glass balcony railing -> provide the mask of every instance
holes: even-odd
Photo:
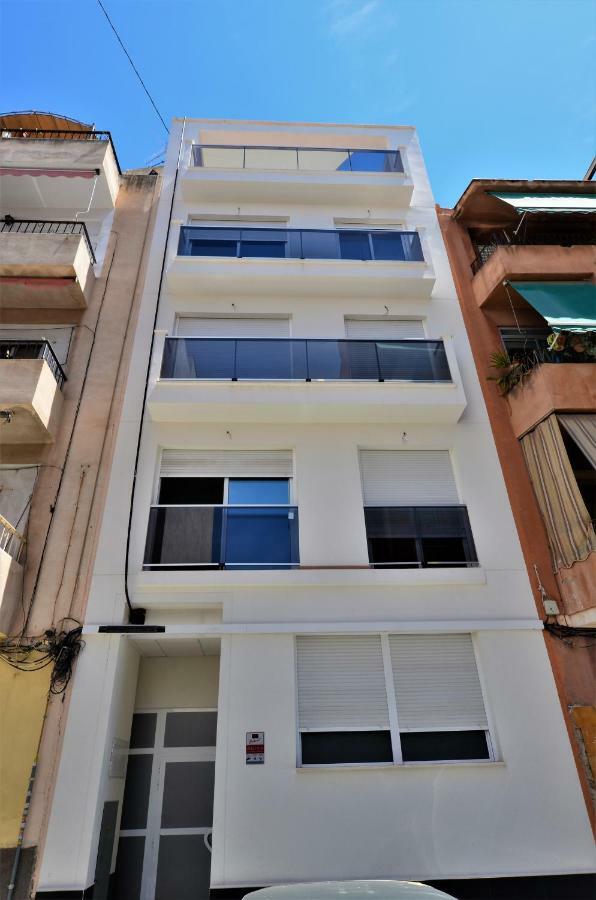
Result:
[[[420,262],[424,260],[419,234],[414,232],[383,230],[345,230],[229,228],[183,226],[180,230],[178,256],[191,256],[250,258],[334,259]]]
[[[207,168],[318,172],[404,173],[400,151],[394,150],[282,147],[212,145],[193,145],[192,161],[194,166]]]
[[[297,566],[299,562],[298,531],[298,508],[293,506],[209,506],[156,505],[151,507],[144,561],[144,569],[200,570],[205,569],[289,569]]]
[[[191,338],[166,338],[160,378],[167,379],[297,381],[350,380],[363,381],[451,382],[451,376],[443,342],[439,340],[398,340],[394,341],[303,339],[263,339]]]
[[[478,565],[477,557],[466,506],[414,507],[365,507],[364,511],[370,564],[374,567],[390,568],[473,567]]]
[[[42,359],[46,361],[50,368],[59,387],[61,388],[66,380],[66,376],[52,349],[51,345],[46,340],[33,341],[0,339],[0,360],[27,359]]]

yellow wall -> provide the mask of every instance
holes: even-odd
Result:
[[[0,848],[7,848],[16,846],[32,766],[36,756],[45,713],[52,666],[47,667],[37,672],[21,672],[8,665],[4,660],[0,660]]]

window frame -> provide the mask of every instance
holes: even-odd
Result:
[[[393,631],[380,633],[381,646],[389,720],[389,729],[378,726],[357,726],[301,727],[299,719],[299,705],[297,668],[298,664],[298,635],[294,636],[295,723],[296,729],[296,769],[379,769],[444,765],[454,766],[471,765],[488,765],[501,762],[493,721],[488,703],[484,679],[479,662],[476,638],[475,633],[461,632],[470,635],[474,657],[487,723],[486,728],[472,728],[468,725],[448,728],[399,728],[399,711],[396,699],[389,641],[390,634],[399,633]],[[388,731],[389,731],[394,762],[326,763],[302,763],[302,733],[353,732]],[[482,731],[485,735],[488,754],[486,758],[421,760],[403,761],[400,733],[423,733],[456,732],[458,731]],[[438,632],[428,632],[429,635]]]

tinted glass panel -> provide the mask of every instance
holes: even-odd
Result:
[[[374,234],[373,232],[372,239],[375,259],[384,260],[404,260],[404,246],[402,240],[401,234],[397,233],[391,234],[384,233]]]
[[[152,754],[129,755],[127,770],[120,828],[124,830],[133,829],[142,829],[146,827],[153,758]]]
[[[383,565],[388,568],[393,567],[418,567],[418,550],[416,540],[411,538],[406,539],[390,538],[370,538],[368,542],[369,550],[369,561],[374,565]]]
[[[161,479],[158,502],[165,505],[188,504],[221,504],[223,500],[223,494],[224,478],[199,478],[167,477]]]
[[[359,731],[337,732],[301,732],[302,760],[303,765],[380,762],[393,762],[390,731]]]
[[[289,483],[287,479],[230,479],[228,489],[228,503],[233,504],[289,504]]]
[[[210,892],[210,876],[211,854],[206,846],[203,835],[161,835],[159,847],[156,884],[154,900],[209,900]]]
[[[445,731],[431,732],[412,732],[400,734],[403,761],[411,761],[456,760],[473,759],[490,759],[485,732],[480,730],[450,732]]]
[[[458,566],[466,563],[467,559],[467,548],[466,543],[463,539],[455,538],[422,538],[423,557],[426,565],[453,565]]]
[[[130,738],[130,749],[151,748],[154,746],[157,716],[156,713],[133,714],[132,726]]]
[[[270,258],[282,258],[286,256],[286,244],[278,241],[253,241],[243,240],[241,246],[240,256],[245,257]]]
[[[166,723],[164,745],[168,747],[214,747],[216,742],[217,712],[176,712],[166,714]]]
[[[234,340],[208,339],[181,339],[171,340],[167,339],[165,344],[161,372],[161,378],[230,378],[234,376],[236,345]]]
[[[339,232],[340,250],[341,258],[348,259],[367,260],[371,258],[369,239],[368,233],[364,232],[350,231]]]
[[[194,507],[171,506],[151,509],[145,555],[145,563],[179,565],[190,564],[203,565],[218,564],[221,557],[222,527],[223,515],[221,507]]]
[[[189,255],[194,256],[208,256],[237,257],[237,245],[236,241],[230,241],[200,240],[194,239],[189,241],[190,249]]]
[[[289,564],[297,559],[297,518],[295,510],[268,508],[227,508],[226,524],[225,561],[227,566],[238,566],[254,564],[262,566]]]
[[[114,885],[110,897],[114,900],[139,900],[140,894],[145,843],[145,837],[124,837],[119,838]]]
[[[301,379],[306,378],[306,341],[279,340],[239,340],[236,344],[236,369],[235,374],[238,379]]]
[[[166,762],[161,823],[161,828],[188,828],[211,827],[213,818],[214,762],[191,762]]]

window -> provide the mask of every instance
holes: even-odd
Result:
[[[360,456],[364,501],[364,512],[370,563],[375,567],[394,568],[464,567],[477,565],[477,557],[466,508],[460,504],[448,451],[392,451],[362,450]]]
[[[298,564],[298,510],[291,503],[291,454],[284,451],[172,451],[163,453],[156,503],[151,507],[144,563],[145,568],[198,569],[237,568],[288,568]]]
[[[378,765],[429,762],[486,761],[494,758],[471,635],[466,634],[298,636],[296,640],[299,737],[299,765]]]
[[[596,416],[584,415],[558,416],[560,424],[564,426],[561,430],[563,441],[577,484],[580,493],[592,522],[596,522],[596,468],[594,464],[596,460]]]

